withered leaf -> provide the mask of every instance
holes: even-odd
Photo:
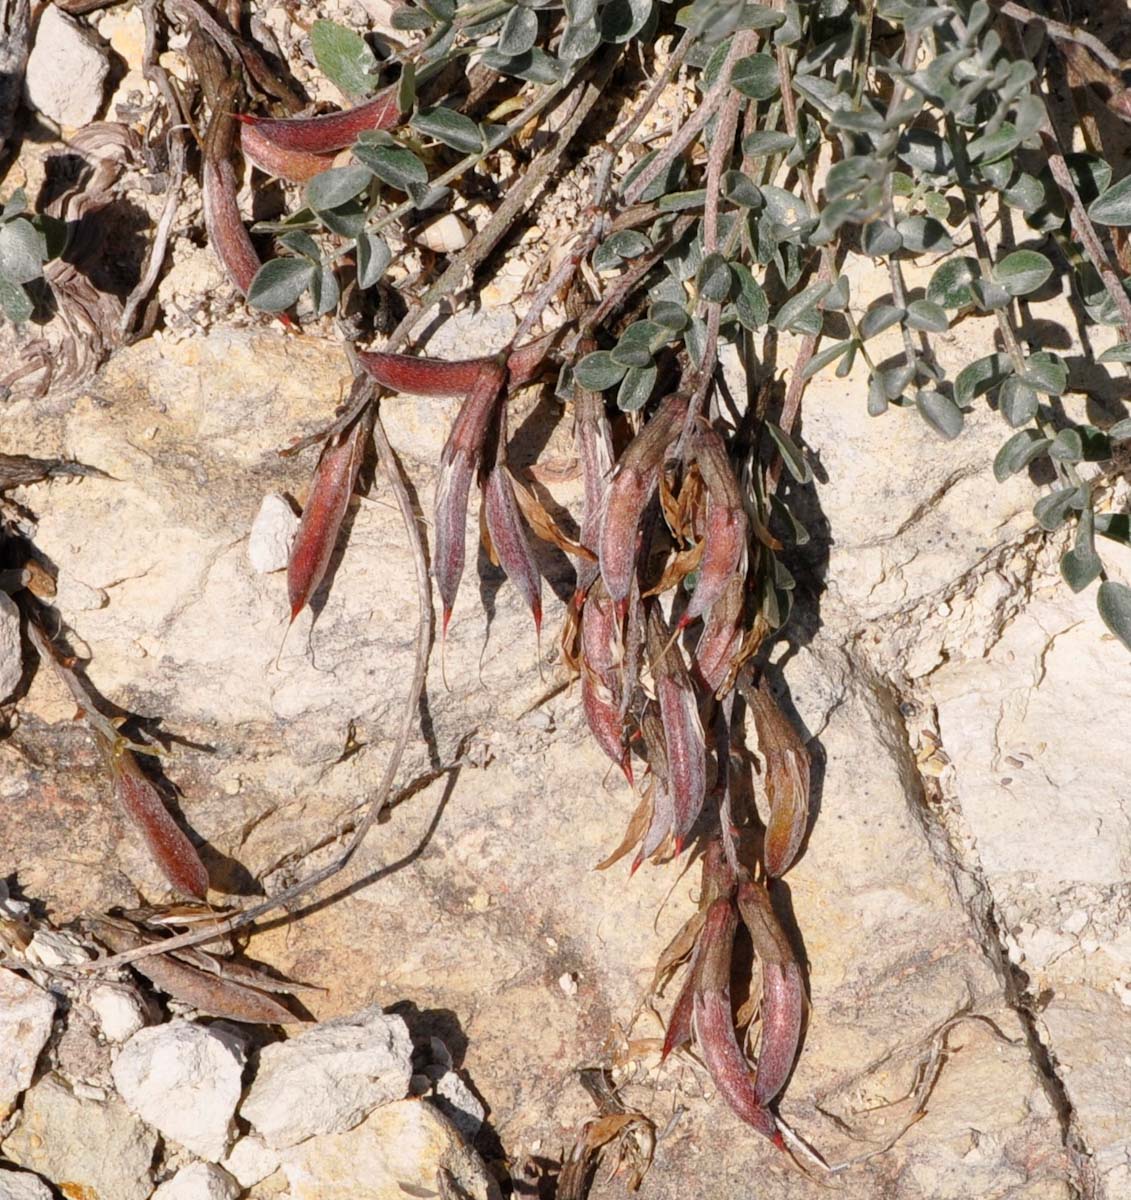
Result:
[[[520,510],[532,532],[542,540],[550,543],[567,553],[590,562],[596,562],[596,555],[565,532],[532,491],[523,484],[512,471],[511,479]]]
[[[639,843],[650,825],[652,816],[654,788],[649,783],[631,817],[622,841],[610,855],[596,865],[595,870],[604,870],[613,865],[622,858]]]

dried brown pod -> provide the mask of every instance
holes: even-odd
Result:
[[[801,970],[773,909],[765,887],[750,880],[743,880],[739,887],[737,898],[740,914],[749,932],[762,969],[762,996],[760,1008],[762,1031],[755,1091],[760,1104],[767,1104],[780,1090],[789,1074],[796,1056],[804,1009],[804,991]]]
[[[288,558],[287,581],[292,623],[317,590],[325,575],[358,477],[373,419],[373,409],[368,407],[355,422],[325,447],[317,465],[310,493]]]
[[[746,685],[742,689],[754,717],[759,749],[765,761],[766,787],[770,810],[764,845],[764,860],[767,873],[776,878],[784,874],[795,860],[808,824],[810,793],[810,758],[800,737],[777,705],[763,676],[756,687]]]
[[[577,568],[577,589],[581,594],[589,589],[599,570],[597,554],[605,491],[613,469],[613,449],[604,398],[601,394],[578,387],[575,391],[575,443],[581,469],[584,492],[583,510],[580,528],[580,542],[593,553],[593,559],[579,562]]]
[[[647,646],[649,661],[663,726],[674,815],[673,827],[676,855],[680,853],[685,839],[702,809],[706,797],[707,775],[705,741],[695,693],[680,651],[662,618],[657,604],[652,602],[647,619]]]
[[[599,541],[600,571],[610,595],[619,604],[627,598],[634,577],[637,554],[637,535],[642,517],[656,489],[660,471],[669,446],[682,426],[688,403],[687,396],[676,394],[665,399],[653,417],[644,426],[623,453],[605,493]]]
[[[442,452],[435,499],[435,544],[433,568],[443,605],[442,631],[445,638],[465,562],[465,540],[467,508],[471,483],[479,469],[488,432],[496,410],[505,379],[505,369],[495,359],[480,363],[475,379],[461,408]]]
[[[693,1010],[695,1037],[711,1076],[727,1104],[742,1120],[783,1150],[785,1145],[773,1115],[758,1099],[747,1062],[738,1044],[733,1022],[730,993],[731,955],[737,920],[731,898],[719,898],[709,906],[699,942]]]
[[[302,1019],[257,987],[205,971],[165,954],[150,954],[130,964],[164,993],[208,1015],[244,1023],[273,1025],[302,1023]],[[120,953],[148,945],[149,941],[122,923],[99,920],[92,923],[93,934],[113,952]]]
[[[75,462],[59,459],[43,459],[26,456],[0,453],[0,492],[16,487],[42,481],[50,478],[70,476],[91,476],[101,478],[110,478],[99,469]]]

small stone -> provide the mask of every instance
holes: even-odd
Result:
[[[109,62],[102,42],[77,21],[52,5],[45,9],[40,20],[26,69],[25,84],[29,105],[64,128],[78,128],[94,120],[102,107],[104,86],[109,70]]]
[[[249,1188],[274,1173],[279,1167],[279,1155],[267,1146],[261,1138],[255,1135],[248,1135],[237,1140],[222,1165],[238,1182],[244,1188]]]
[[[46,967],[76,966],[89,962],[90,954],[77,939],[64,933],[48,930],[38,930],[33,936],[25,952],[30,961]]]
[[[559,986],[564,994],[571,997],[577,995],[578,991],[578,980],[576,974],[568,972],[562,975],[558,981]]]
[[[55,1001],[48,992],[14,972],[0,969],[0,1047],[4,1048],[0,1056],[0,1121],[8,1116],[19,1096],[31,1083],[37,1059],[50,1035],[55,1011]]]
[[[312,1138],[282,1153],[283,1169],[290,1183],[290,1200],[389,1200],[406,1195],[436,1193],[439,1170],[448,1170],[457,1186],[453,1193],[475,1200],[499,1200],[501,1192],[476,1153],[463,1142],[455,1128],[431,1103],[414,1100],[401,1100],[374,1111],[365,1121],[346,1132]]]
[[[0,701],[6,699],[18,685],[22,676],[22,656],[19,612],[15,603],[6,592],[0,591]]]
[[[473,1140],[478,1134],[486,1115],[485,1108],[457,1072],[448,1069],[435,1084],[434,1095],[429,1097],[467,1140]]]
[[[102,1103],[76,1098],[57,1075],[47,1075],[26,1093],[20,1125],[0,1148],[9,1159],[52,1180],[65,1181],[70,1197],[97,1197],[102,1200],[147,1200],[152,1190],[151,1167],[158,1136],[135,1118],[118,1098]]]
[[[136,1032],[121,1050],[112,1068],[114,1083],[130,1108],[164,1135],[205,1160],[216,1162],[225,1156],[232,1139],[234,1113],[240,1097],[245,1054],[243,1043],[233,1032],[218,1026],[176,1019],[170,1023]]]
[[[1077,935],[1082,932],[1088,923],[1089,918],[1087,912],[1083,910],[1074,910],[1062,923],[1061,929],[1065,932],[1072,935]]]
[[[0,1200],[51,1200],[51,1192],[47,1185],[37,1176],[27,1172],[3,1170],[0,1174]]]
[[[94,986],[86,1001],[97,1018],[103,1037],[112,1042],[124,1042],[147,1024],[146,1009],[139,993],[128,984],[107,983]]]
[[[355,1014],[327,1022],[282,1043],[267,1046],[261,1051],[259,1069],[239,1112],[272,1147],[281,1150],[316,1135],[346,1132],[375,1108],[406,1096],[412,1073],[412,1045],[406,1024],[399,1016],[384,1014],[378,1005]]]
[[[235,1200],[241,1188],[228,1172],[210,1163],[194,1162],[178,1171],[173,1177],[160,1185],[152,1195],[152,1200]]]
[[[299,525],[299,519],[283,496],[273,493],[265,495],[251,528],[248,546],[248,558],[254,571],[262,574],[284,569],[287,565],[290,548]]]

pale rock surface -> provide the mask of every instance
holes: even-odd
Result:
[[[474,1139],[482,1126],[486,1113],[485,1107],[455,1070],[447,1070],[435,1081],[433,1092],[429,1098],[444,1114],[465,1138]]]
[[[10,1160],[33,1171],[55,1184],[67,1184],[71,1195],[86,1200],[147,1200],[152,1191],[151,1166],[158,1136],[135,1117],[116,1096],[104,1102],[77,1098],[57,1076],[47,1075],[26,1094],[20,1124],[0,1148]]]
[[[376,1107],[406,1096],[411,1075],[412,1042],[402,1017],[384,1014],[378,1005],[352,1015],[329,1021],[283,1042],[263,1047],[256,1074],[239,1112],[272,1149],[292,1146],[317,1134],[341,1133],[352,1128]]]
[[[162,1025],[138,1031],[121,1049],[112,1067],[114,1083],[130,1108],[154,1128],[203,1159],[215,1162],[225,1157],[234,1133],[233,1117],[241,1094],[241,1079],[246,1056],[243,1041],[227,1028],[179,1019]]]
[[[236,1200],[241,1187],[228,1172],[210,1163],[196,1162],[183,1167],[170,1179],[163,1183],[153,1192],[152,1200]]]
[[[448,1172],[459,1190],[455,1195],[465,1195],[471,1200],[501,1200],[500,1190],[476,1153],[462,1141],[456,1129],[431,1104],[416,1100],[402,1100],[379,1108],[358,1125],[346,1132],[315,1137],[283,1152],[283,1168],[290,1185],[291,1200],[403,1200],[406,1194],[425,1194],[425,1188],[442,1195],[439,1172]]]
[[[35,39],[27,64],[25,87],[30,105],[64,128],[78,128],[94,120],[102,107],[104,86],[109,70],[109,62],[102,42],[83,25],[51,4],[43,12],[36,30]]]
[[[255,572],[265,574],[284,569],[287,565],[290,548],[299,525],[299,518],[285,498],[279,494],[271,493],[264,497],[251,527],[248,543],[248,560]]]
[[[27,957],[32,962],[46,967],[77,966],[89,961],[89,953],[77,938],[59,931],[40,929],[35,932],[26,950]]]
[[[101,983],[92,988],[87,998],[87,1002],[97,1018],[101,1032],[110,1042],[124,1042],[147,1024],[146,1008],[137,989],[130,985],[118,983]]]
[[[38,1058],[50,1035],[56,1007],[55,999],[50,993],[15,972],[0,968],[0,1110],[0,1121],[12,1111],[19,1096],[31,1083]]]
[[[26,1172],[0,1169],[0,1200],[51,1200],[51,1193],[47,1185],[36,1175]]]
[[[262,1138],[255,1135],[248,1135],[237,1139],[221,1165],[237,1180],[241,1187],[248,1188],[266,1178],[277,1170],[280,1162],[278,1153],[266,1145]]]
[[[5,700],[15,690],[22,676],[22,653],[19,610],[14,600],[5,592],[0,589],[0,701]]]

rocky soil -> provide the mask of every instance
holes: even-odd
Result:
[[[959,441],[944,445],[912,411],[868,418],[860,367],[846,382],[819,375],[807,390],[801,433],[818,481],[801,496],[811,538],[797,562],[798,612],[770,657],[773,687],[810,741],[819,805],[804,854],[786,882],[812,1000],[802,1052],[781,1104],[782,1116],[835,1170],[830,1186],[843,1197],[1066,1199],[1131,1197],[1131,822],[1126,765],[1131,659],[1106,631],[1088,594],[1073,597],[1058,577],[1059,541],[1035,530],[1032,478],[995,484],[990,466],[1005,429],[997,413],[975,408]],[[659,1062],[660,1021],[644,1004],[658,953],[693,908],[697,874],[677,867],[593,870],[619,840],[635,800],[587,735],[575,688],[563,688],[547,637],[541,670],[525,605],[482,555],[466,572],[447,645],[446,685],[434,660],[395,804],[346,875],[309,905],[255,929],[246,954],[290,978],[320,986],[301,998],[317,1025],[280,1040],[156,1004],[136,977],[68,974],[87,957],[81,944],[50,944],[31,976],[0,970],[0,1198],[61,1195],[112,1200],[433,1195],[451,1178],[470,1196],[550,1194],[545,1174],[595,1108],[576,1080],[580,1066],[615,1065],[624,1100],[653,1119],[659,1135],[642,1197],[761,1195],[799,1200],[828,1194],[830,1179],[805,1173],[737,1122],[691,1057]],[[165,289],[183,302],[183,321],[114,353],[89,385],[4,400],[0,450],[78,459],[107,477],[36,484],[12,492],[37,547],[59,574],[55,604],[98,692],[172,740],[165,767],[220,899],[274,892],[332,857],[387,763],[412,667],[417,592],[401,519],[381,475],[355,503],[329,582],[280,646],[288,613],[281,563],[291,497],[302,503],[316,452],[280,459],[277,448],[326,422],[349,379],[338,344],[214,306],[217,270],[186,238]],[[0,870],[13,895],[5,916],[59,928],[81,914],[164,899],[164,882],[109,800],[91,742],[54,675],[17,667],[0,754]],[[455,401],[402,397],[382,401],[382,415],[425,514]],[[528,394],[514,420],[519,465],[539,457],[555,500],[578,511],[569,416],[552,397]],[[430,354],[497,350],[516,326],[512,292],[487,293],[438,326]],[[1043,344],[1082,366],[1071,308],[1053,286],[1032,311]],[[988,323],[966,319],[938,341],[948,373],[993,346]],[[557,594],[545,624],[554,630],[572,579],[567,560],[548,551],[543,566]],[[1127,396],[1085,389],[1065,401],[1125,417]],[[887,286],[857,265],[852,290],[861,309]],[[591,1195],[621,1196],[624,1184],[600,1171]],[[324,1054],[329,1089],[300,1074]],[[1131,555],[1111,547],[1104,556],[1129,581]]]

